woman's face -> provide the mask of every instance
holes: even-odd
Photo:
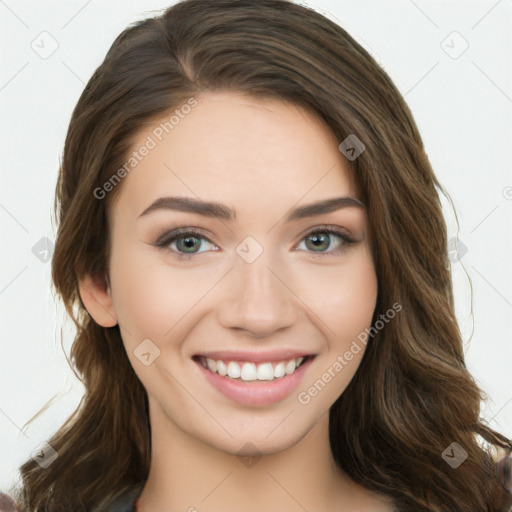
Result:
[[[118,322],[129,359],[148,394],[153,432],[175,427],[198,440],[231,453],[255,450],[262,453],[276,452],[296,444],[315,426],[350,382],[364,354],[364,347],[354,350],[354,339],[370,325],[377,297],[377,281],[369,247],[365,210],[358,202],[345,157],[338,150],[339,143],[323,124],[302,109],[282,102],[259,100],[236,94],[211,94],[199,96],[197,105],[166,131],[158,121],[138,136],[132,151],[149,148],[124,179],[109,215],[112,242],[109,302],[104,305]],[[335,207],[307,206],[344,197]],[[204,367],[200,360],[209,356],[217,363],[207,361],[217,374]],[[293,359],[306,356],[304,365],[289,374],[297,364]],[[246,379],[257,377],[265,380],[234,380],[240,370]],[[326,227],[340,234],[324,233]]]

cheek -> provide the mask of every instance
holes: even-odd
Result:
[[[376,303],[378,288],[377,279],[371,257],[365,249],[354,253],[344,264],[324,270],[323,274],[318,274],[313,284],[307,285],[310,290],[309,295],[314,311],[325,324],[324,331],[328,339],[337,344],[344,344],[348,343],[362,331],[370,326]]]
[[[130,343],[140,342],[144,338],[158,340],[194,307],[222,275],[222,269],[205,268],[187,272],[165,262],[160,254],[155,255],[153,249],[144,247],[139,250],[132,247],[124,247],[119,240],[111,256],[111,279],[114,305],[120,323],[134,340]],[[377,281],[372,260],[366,247],[362,246],[352,252],[339,264],[312,269],[311,263],[295,269],[294,276],[287,275],[297,285],[298,295],[303,303],[311,309],[325,332],[327,338],[341,344],[350,340],[370,324],[377,295]]]
[[[178,278],[179,274],[174,274],[174,279],[168,279],[164,276],[169,273],[165,266],[143,251],[138,252],[132,248],[122,257],[115,257],[123,251],[112,252],[111,269],[111,278],[114,306],[121,326],[124,326],[123,337],[134,338],[131,343],[140,342],[140,337],[158,340],[178,319],[185,299],[186,289]]]
[[[171,262],[166,262],[163,255],[145,247],[137,248],[132,246],[123,251],[120,243],[116,252],[112,251],[111,268],[111,279],[114,305],[120,325],[124,326],[123,337],[130,346],[134,346],[146,338],[154,340],[158,345],[172,328],[175,333],[187,328],[188,315],[196,311],[201,300],[222,275],[222,269],[203,268],[188,271]]]
[[[316,362],[310,379],[304,382],[297,395],[298,402],[304,406],[311,407],[318,412],[333,404],[345,390],[356,373],[365,352],[366,329],[370,327],[376,303],[378,287],[377,280],[372,260],[369,254],[365,250],[354,254],[350,264],[333,267],[331,275],[324,274],[322,282],[318,281],[318,300],[314,309],[321,321],[315,323],[324,333],[326,341],[325,349]]]

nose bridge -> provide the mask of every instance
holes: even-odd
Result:
[[[295,307],[292,294],[281,280],[285,281],[284,277],[278,278],[279,272],[274,269],[279,267],[275,261],[271,261],[271,251],[263,251],[256,259],[250,262],[242,256],[236,256],[233,270],[229,273],[230,277],[226,287],[225,301],[220,309],[220,322],[226,327],[243,329],[249,331],[256,336],[265,336],[270,334],[274,331],[292,325],[295,320]]]

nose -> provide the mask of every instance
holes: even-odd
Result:
[[[238,258],[233,269],[228,275],[224,287],[224,293],[218,308],[218,319],[222,327],[246,331],[254,337],[261,338],[270,336],[275,332],[291,326],[296,322],[298,313],[296,299],[284,274],[270,266],[264,252],[257,260],[251,263],[245,262],[242,258]]]

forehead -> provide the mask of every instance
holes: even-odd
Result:
[[[198,96],[194,107],[181,110],[179,106],[171,112],[154,121],[137,135],[129,153],[140,150],[144,146],[149,148],[123,180],[116,208],[125,208],[130,204],[130,210],[141,212],[150,201],[164,195],[196,196],[238,205],[237,210],[245,205],[257,204],[264,209],[266,204],[272,205],[277,201],[292,204],[307,194],[311,200],[338,192],[356,196],[349,165],[338,149],[338,142],[326,125],[316,116],[298,106],[283,101],[257,99],[243,95],[228,93],[216,93]]]

